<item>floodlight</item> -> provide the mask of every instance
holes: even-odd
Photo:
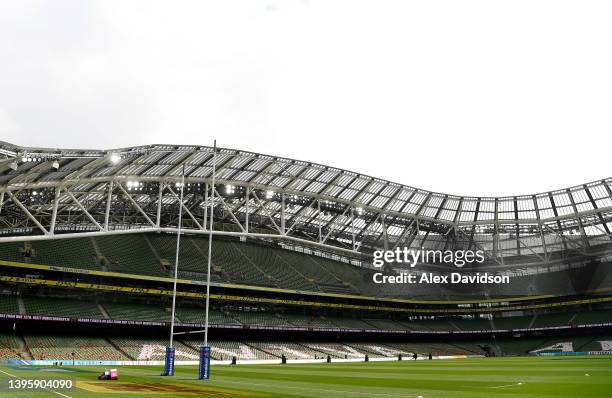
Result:
[[[110,159],[111,163],[116,164],[121,160],[121,156],[118,154],[114,153],[110,155]]]

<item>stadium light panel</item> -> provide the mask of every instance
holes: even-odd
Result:
[[[111,163],[116,164],[121,160],[121,156],[118,154],[114,153],[110,155],[110,159]]]

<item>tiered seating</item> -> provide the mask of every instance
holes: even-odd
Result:
[[[473,354],[473,352],[462,347],[450,344],[445,344],[439,343],[433,344],[428,342],[425,346],[427,347],[428,351],[435,355],[466,355]]]
[[[16,338],[15,334],[0,334],[0,360],[18,359],[23,358],[19,352],[19,345]]]
[[[249,260],[254,262],[261,269],[276,280],[281,287],[296,290],[317,290],[316,286],[290,264],[279,254],[279,250],[275,250],[271,248],[245,244],[241,245],[236,245],[237,249]]]
[[[575,318],[570,322],[573,324],[592,324],[612,322],[612,311],[598,310],[599,311],[582,312],[578,312]]]
[[[383,344],[367,343],[350,343],[349,345],[354,348],[360,352],[368,354],[369,357],[397,357],[401,353],[406,354],[395,348],[387,346]]]
[[[112,319],[133,320],[158,321],[164,321],[169,322],[172,315],[156,304],[146,304],[124,303],[103,303],[103,306]]]
[[[338,327],[348,329],[376,329],[372,325],[365,322],[359,319],[353,318],[331,318],[330,316],[329,320]]]
[[[231,312],[231,316],[239,321],[242,325],[253,325],[276,326],[287,326],[288,322],[280,318],[269,312],[238,311],[233,311],[235,312]]]
[[[541,338],[514,338],[512,339],[502,340],[498,340],[495,344],[499,347],[503,355],[527,355],[531,351],[542,345],[547,339]]]
[[[572,351],[576,352],[583,351],[585,346],[593,341],[593,336],[574,336],[572,337],[560,337],[546,340],[533,349],[532,351],[536,351],[540,350],[553,352],[558,351]],[[557,346],[562,348],[550,348]]]
[[[237,359],[246,360],[265,360],[278,359],[279,357],[259,349],[246,343],[233,341],[223,341],[215,340],[210,342],[213,359],[228,360],[235,356]]]
[[[452,325],[454,325],[461,330],[471,331],[476,330],[491,330],[492,327],[490,321],[486,319],[453,319],[449,321],[449,325],[453,331]]]
[[[424,355],[430,351],[423,344],[415,343],[385,343],[385,347],[395,350],[397,353],[401,353],[405,355],[411,355],[414,353]]]
[[[20,250],[22,250],[24,246],[24,243],[10,242],[0,244],[0,260],[9,261],[19,262],[23,262],[24,258],[22,255]]]
[[[324,269],[335,276],[340,281],[344,284],[341,288],[337,284],[333,284],[335,289],[341,289],[336,293],[346,293],[353,294],[358,293],[358,288],[363,282],[363,275],[358,269],[353,266],[335,261],[324,258],[311,256],[306,256],[319,267]]]
[[[517,329],[528,328],[532,318],[530,315],[525,317],[516,317],[498,318],[494,318],[493,321],[496,329],[503,330],[510,330]]]
[[[38,264],[99,270],[101,269],[96,260],[96,255],[90,239],[86,238],[80,238],[76,239],[61,239],[53,241],[36,241],[26,244],[22,243],[6,243],[0,244],[0,260],[19,262],[27,262]],[[28,245],[31,249],[31,256],[24,256],[24,248]]]
[[[107,259],[106,266],[109,271],[135,274],[150,275],[158,275],[169,276],[163,272],[161,265],[154,255],[151,249],[142,235],[132,234],[117,236],[104,236],[95,238],[102,255]]]
[[[75,239],[61,239],[50,241],[36,241],[31,244],[34,251],[34,256],[31,261],[32,263],[73,268],[78,268],[96,270],[101,270],[92,242],[89,238],[79,238]]]
[[[474,352],[463,347],[451,344],[437,343],[414,342],[412,343],[389,343],[385,345],[394,348],[402,352],[411,354],[415,352],[420,355],[426,355],[431,354],[435,356],[454,355],[466,355],[473,354]]]
[[[347,293],[347,288],[343,285],[342,281],[326,270],[322,268],[316,263],[313,262],[310,256],[299,253],[295,253],[290,251],[279,251],[279,255],[283,258],[284,262],[291,265],[291,267],[317,286],[318,290],[334,293]]]
[[[284,314],[283,318],[287,319],[290,325],[302,327],[317,328],[337,328],[338,326],[334,323],[327,319],[319,317],[302,315]]]
[[[130,360],[125,355],[115,349],[105,340],[101,338],[91,337],[77,337],[55,336],[31,335],[26,335],[24,338],[29,349],[35,359],[58,360]]]
[[[213,241],[213,250],[212,263],[217,267],[221,268],[222,272],[230,277],[232,281],[237,283],[271,287],[278,287],[277,281],[268,275],[264,274],[262,270],[251,262],[240,252],[234,243],[223,241]],[[207,245],[204,241],[200,240],[198,244],[207,254]]]
[[[446,331],[455,329],[449,322],[442,320],[403,320],[398,322],[411,330],[419,331],[438,330],[442,330]]]
[[[560,313],[558,314],[539,314],[534,322],[533,327],[541,327],[562,326],[567,325],[574,314],[572,313]]]
[[[41,315],[84,318],[104,318],[96,304],[93,302],[81,300],[70,299],[33,297],[25,296],[23,300],[28,315]]]
[[[281,358],[283,354],[288,359],[312,359],[325,357],[325,355],[321,352],[310,348],[301,344],[290,342],[277,342],[273,343],[257,342],[249,342],[248,344],[260,350]]]
[[[167,339],[145,338],[116,338],[114,337],[109,339],[122,350],[135,360],[164,360],[166,347],[169,343]],[[176,360],[199,360],[199,355],[197,350],[175,339],[173,344],[176,349],[175,356]]]
[[[321,352],[326,355],[330,354],[329,355],[333,358],[360,358],[365,357],[366,353],[355,348],[353,346],[333,343],[307,343],[303,345],[315,351]]]
[[[602,335],[593,337],[579,348],[579,351],[612,351],[612,335]]]
[[[189,272],[199,274],[201,279],[205,279],[207,270],[207,259],[206,252],[200,251],[194,242],[193,238],[188,237],[181,240],[179,259],[179,272]],[[148,239],[160,259],[165,260],[165,263],[169,264],[169,276],[173,270],[176,253],[176,239],[169,239],[167,235],[147,235],[145,239]]]
[[[401,324],[397,322],[391,320],[383,319],[363,319],[363,321],[370,325],[370,329],[372,328],[388,330],[404,330],[409,329]]]
[[[0,297],[0,313],[13,314],[19,314],[19,307],[17,301],[17,297],[13,295],[6,295],[2,294]]]
[[[205,323],[205,308],[177,307],[176,312],[177,319],[186,323]],[[224,312],[213,309],[209,309],[209,324],[242,324]]]

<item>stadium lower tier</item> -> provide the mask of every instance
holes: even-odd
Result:
[[[509,356],[545,353],[599,352],[612,350],[612,335],[600,335],[557,338],[518,338],[495,341],[419,342],[333,342],[295,341],[251,341],[212,340],[208,343],[212,348],[212,358],[218,360],[280,360],[284,356],[289,360],[323,359],[329,357],[333,359],[358,358],[397,357],[401,354],[406,360],[416,354],[421,357],[426,356],[500,355]],[[104,361],[160,361],[164,359],[167,340],[162,338],[69,336],[21,334],[0,334],[0,360],[26,359],[62,361],[79,360]],[[176,356],[177,360],[198,360],[198,349],[203,340],[175,338]]]
[[[560,327],[612,323],[612,309],[589,310],[580,310],[550,313],[538,313],[520,316],[484,318],[439,317],[435,318],[421,316],[386,318],[355,314],[351,316],[334,313],[312,312],[305,313],[280,311],[272,308],[253,306],[214,308],[209,311],[209,324],[216,325],[254,327],[284,327],[288,328],[303,327],[310,329],[335,329],[373,330],[435,332],[492,331]],[[89,319],[128,320],[132,321],[169,322],[171,317],[171,304],[157,301],[144,302],[104,301],[100,300],[94,301],[77,298],[64,298],[46,297],[12,294],[0,294],[0,314],[10,314]],[[179,303],[176,312],[176,321],[183,324],[201,324],[205,322],[205,308]]]

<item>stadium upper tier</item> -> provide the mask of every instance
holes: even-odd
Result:
[[[177,229],[181,186],[184,172],[183,227],[185,232],[203,234],[209,229],[210,205],[214,208],[214,234],[280,239],[285,244],[315,247],[365,261],[374,250],[402,246],[431,249],[466,249],[483,250],[489,263],[503,265],[512,264],[549,263],[572,256],[606,255],[612,245],[612,177],[574,187],[536,194],[502,197],[468,197],[431,192],[324,165],[237,150],[219,148],[215,157],[212,147],[194,146],[153,145],[109,150],[74,150],[27,148],[0,142],[0,241],[45,239],[88,234],[107,234],[146,231],[173,232]],[[216,181],[212,189],[213,162],[216,168]]]

